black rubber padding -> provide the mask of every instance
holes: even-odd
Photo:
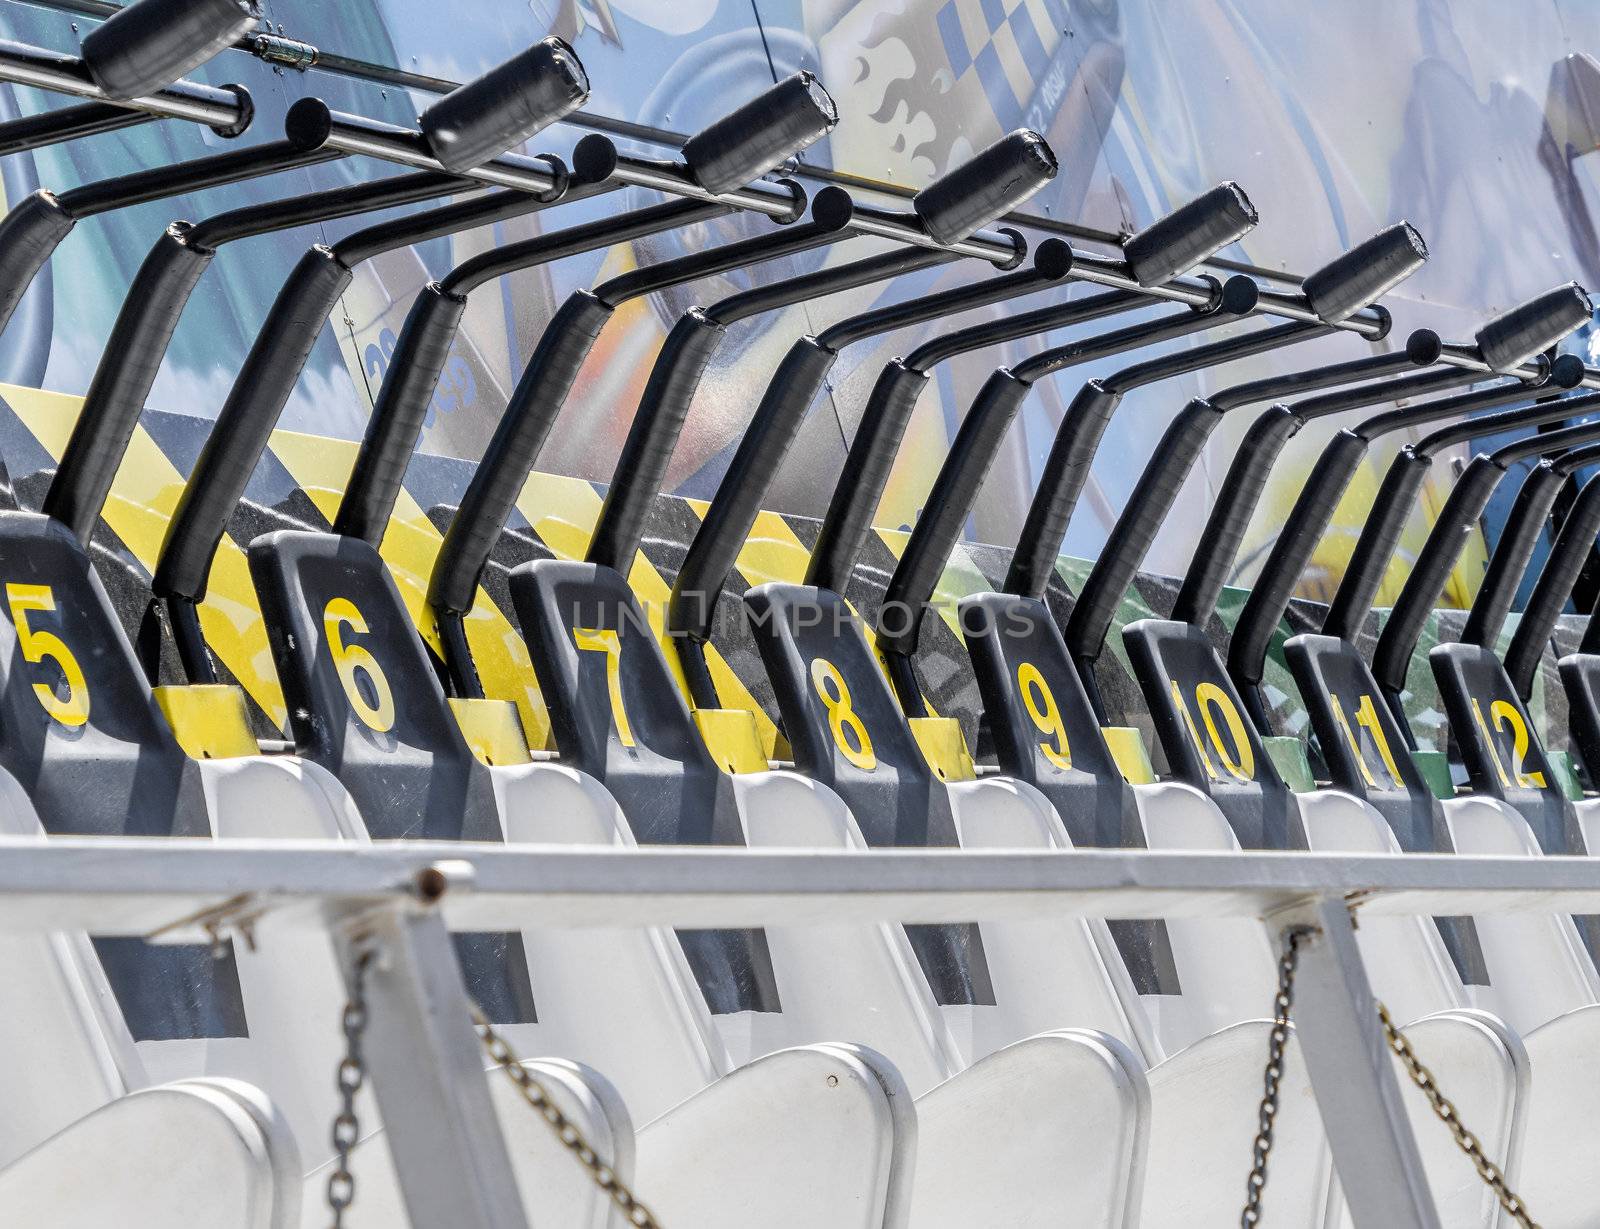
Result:
[[[1366,454],[1366,441],[1348,431],[1339,432],[1320,455],[1281,530],[1243,608],[1229,645],[1228,664],[1229,673],[1245,691],[1261,680],[1267,648],[1287,603],[1330,521],[1336,507]]]
[[[1460,638],[1465,643],[1495,647],[1519,587],[1567,474],[1548,458],[1536,463],[1525,476],[1495,544]]]
[[[1568,283],[1533,298],[1491,320],[1478,330],[1475,340],[1484,360],[1491,369],[1504,372],[1512,370],[1528,359],[1554,345],[1591,318],[1592,307],[1588,296],[1577,283]]]
[[[1130,236],[1123,245],[1123,256],[1141,287],[1159,285],[1184,272],[1245,235],[1256,225],[1260,217],[1247,195],[1235,182],[1222,183]]]
[[[277,295],[208,434],[168,526],[151,586],[157,597],[200,600],[205,596],[212,558],[229,521],[269,443],[271,434],[327,319],[352,278],[352,272],[328,247],[316,246],[303,255]]]
[[[74,227],[77,218],[52,194],[41,189],[26,197],[0,220],[0,331],[4,330],[29,286],[60,243]]]
[[[696,308],[682,315],[666,338],[652,369],[622,448],[589,545],[585,561],[609,567],[626,577],[637,552],[646,517],[657,493],[663,488],[671,459],[695,392],[727,329]]]
[[[955,167],[916,193],[911,205],[930,237],[945,245],[964,239],[1026,201],[1058,172],[1058,161],[1045,140],[1030,130],[1016,130],[994,142],[967,161]]]
[[[1531,697],[1536,674],[1557,622],[1570,597],[1600,530],[1600,476],[1586,480],[1565,518],[1526,603],[1504,657],[1505,668],[1519,696],[1526,701]],[[1579,652],[1592,654],[1597,646],[1587,643],[1591,637],[1600,637],[1600,621],[1588,618]]]
[[[87,546],[182,312],[196,283],[214,258],[215,251],[189,243],[190,223],[177,221],[167,227],[135,275],[106,345],[106,354],[116,359],[98,365],[56,473],[41,509],[64,524]]]
[[[613,310],[584,289],[571,294],[551,318],[511,396],[482,459],[463,494],[458,511],[447,530],[430,579],[428,601],[434,609],[464,614],[472,609],[478,581],[576,377]]]
[[[915,406],[930,379],[925,372],[907,367],[897,358],[884,367],[867,401],[811,553],[804,584],[844,594],[865,541]]]
[[[1431,464],[1431,458],[1408,447],[1403,448],[1391,462],[1369,511],[1321,628],[1323,634],[1353,642],[1366,621]]]
[[[1452,488],[1412,566],[1379,637],[1372,660],[1374,677],[1382,688],[1396,695],[1404,689],[1409,662],[1428,618],[1485,506],[1506,471],[1490,457],[1481,455],[1473,459]]]
[[[619,160],[619,155],[613,142],[602,134],[590,133],[579,140],[573,149],[570,160],[573,182],[587,184],[604,182],[615,173]]]
[[[1384,229],[1307,276],[1300,287],[1313,311],[1325,323],[1334,324],[1344,321],[1410,276],[1426,262],[1429,253],[1421,234],[1406,221]]]
[[[803,337],[791,346],[769,383],[696,534],[690,543],[672,591],[667,614],[668,631],[700,641],[708,640],[717,599],[773,481],[797,435],[812,402],[838,357],[837,352],[822,346],[815,338]]]
[[[829,93],[811,73],[799,71],[692,135],[684,145],[681,153],[693,180],[711,194],[726,193],[751,182],[825,136],[838,121],[838,110]]]
[[[205,62],[245,34],[260,20],[260,9],[255,0],[137,0],[111,16],[82,39],[81,56],[92,79],[110,98],[126,100],[159,90]]]
[[[891,626],[880,617],[877,641],[887,650],[908,657],[916,651],[924,606],[933,593],[1010,426],[1032,387],[1002,368],[990,375],[965,415],[888,584],[882,607],[895,610]]]
[[[1191,400],[1164,431],[1108,537],[1074,604],[1064,636],[1069,650],[1080,663],[1098,658],[1116,614],[1159,530],[1223,413],[1203,397]]]
[[[448,356],[468,300],[431,283],[420,292],[405,321],[373,409],[333,528],[336,534],[363,539],[376,547],[381,542],[437,383]]]
[[[1261,413],[1247,430],[1218,489],[1208,520],[1199,537],[1172,612],[1174,621],[1203,625],[1213,612],[1235,564],[1245,534],[1267,484],[1274,462],[1302,424],[1290,406],[1279,404]]]
[[[447,171],[465,171],[509,150],[582,105],[590,90],[585,70],[572,48],[562,39],[550,35],[431,104],[419,117],[419,126],[431,153]]]
[[[1003,587],[1006,592],[1025,596],[1042,597],[1056,563],[1066,530],[1091,470],[1094,456],[1105,430],[1122,398],[1096,380],[1085,383],[1066,409],[1039,478]]]

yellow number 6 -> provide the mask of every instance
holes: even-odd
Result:
[[[6,598],[22,655],[27,662],[38,663],[46,659],[54,661],[64,677],[69,694],[65,700],[58,697],[53,686],[37,682],[33,683],[33,691],[48,715],[64,725],[74,728],[83,726],[89,718],[90,697],[82,669],[64,642],[52,633],[32,629],[28,622],[29,611],[51,612],[57,609],[51,588],[45,585],[7,584]]]
[[[333,598],[325,606],[323,621],[331,658],[350,705],[364,725],[378,733],[388,732],[394,725],[396,713],[391,689],[373,654],[362,645],[345,643],[343,626],[347,624],[354,633],[363,634],[369,630],[367,622],[357,608],[346,598]],[[357,670],[366,675],[377,702],[370,704],[356,683]]]

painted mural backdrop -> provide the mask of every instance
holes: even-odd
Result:
[[[1274,270],[1306,271],[1393,220],[1410,219],[1429,241],[1434,260],[1393,296],[1394,344],[1419,324],[1465,340],[1483,318],[1563,279],[1600,287],[1591,111],[1600,119],[1600,92],[1569,55],[1600,47],[1600,7],[1571,1],[1352,0],[1318,7],[1270,0],[340,0],[263,0],[275,31],[352,57],[460,81],[549,31],[573,41],[595,84],[590,111],[685,133],[798,66],[817,71],[841,106],[840,127],[805,160],[913,189],[1005,131],[1026,124],[1048,135],[1063,173],[1027,207],[1040,216],[1126,233],[1225,178],[1239,181],[1260,209],[1263,224],[1228,256]],[[142,254],[167,223],[383,173],[350,161],[96,217],[64,243],[0,342],[0,382],[66,395],[30,401],[28,431],[6,430],[7,462],[22,475],[53,465],[40,416],[73,413]],[[607,275],[767,225],[733,218],[492,282],[474,296],[430,410],[421,451],[468,464],[478,456],[539,333],[563,295]],[[322,338],[282,422],[286,432],[359,439],[411,297],[424,282],[481,250],[619,207],[597,200],[394,253],[363,266]],[[225,249],[188,308],[150,399],[175,483],[187,469],[279,284],[307,244],[333,240],[371,218],[244,241]],[[960,264],[738,325],[701,388],[670,477],[672,493],[702,499],[714,490],[748,415],[789,340],[850,313],[983,274]],[[654,353],[678,313],[749,284],[741,272],[625,308],[589,362],[540,462],[569,492],[607,479]],[[1243,361],[1205,378],[1173,381],[1133,394],[1112,424],[1067,542],[1068,555],[1092,559],[1160,430],[1190,395],[1275,371],[1282,357]],[[790,518],[820,512],[876,371],[926,335],[910,330],[844,353],[769,503]],[[982,379],[996,365],[1067,338],[1064,334],[949,362],[921,404],[878,519],[887,536],[914,521],[938,461]],[[202,154],[222,141],[191,126],[165,122],[4,160],[6,199]],[[975,542],[1009,545],[1062,410],[1082,380],[1114,366],[1068,371],[1035,388],[967,531]],[[271,137],[289,104],[304,95],[395,122],[409,122],[426,98],[321,71],[296,72],[229,51],[197,75],[248,84],[260,108],[251,141]],[[1154,571],[1178,571],[1242,423],[1219,430],[1149,560]],[[1236,581],[1247,584],[1333,422],[1294,440],[1252,530]],[[249,493],[261,505],[319,504],[309,472],[336,484],[317,449],[284,446],[302,465],[268,461]],[[1329,594],[1388,453],[1379,453],[1355,485],[1302,593]],[[78,36],[71,13],[0,0],[0,35],[70,50]],[[1344,335],[1294,348],[1294,364],[1358,357],[1367,343]],[[16,115],[60,104],[30,90],[0,87],[0,110]],[[584,129],[564,124],[537,138],[529,152],[566,153]],[[1468,598],[1485,554],[1479,542],[1459,570],[1448,599]],[[1441,493],[1431,487],[1405,544],[1414,551]],[[820,266],[834,257],[814,252],[762,277]],[[447,505],[458,492],[441,488],[416,506]]]

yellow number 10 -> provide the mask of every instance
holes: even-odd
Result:
[[[1223,689],[1211,682],[1201,682],[1195,688],[1195,701],[1208,736],[1209,744],[1229,774],[1241,781],[1252,781],[1255,776],[1255,763],[1244,722],[1236,707]],[[1177,680],[1173,678],[1170,682],[1172,699],[1186,725],[1208,777],[1220,781],[1221,775],[1214,765]],[[1230,738],[1225,742],[1221,735],[1216,718],[1219,712]]]

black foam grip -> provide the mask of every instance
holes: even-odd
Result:
[[[1163,432],[1151,459],[1140,475],[1124,509],[1115,522],[1073,607],[1064,636],[1076,660],[1097,659],[1117,613],[1163,522],[1224,412],[1202,398],[1192,399]]]
[[[1566,475],[1548,460],[1541,460],[1530,469],[1506,518],[1461,635],[1461,642],[1491,648],[1495,646],[1518,590]]]
[[[1395,457],[1385,474],[1325,618],[1321,633],[1353,643],[1374,604],[1432,461],[1429,456],[1406,447]]]
[[[363,539],[375,547],[380,545],[441,373],[452,345],[468,300],[431,283],[420,292],[408,314],[390,361],[333,526],[335,534]]]
[[[589,545],[586,561],[613,569],[627,576],[640,543],[645,521],[657,493],[664,487],[668,468],[696,390],[727,330],[696,307],[677,320],[655,361],[619,457]]]
[[[8,212],[0,223],[0,332],[6,327],[29,286],[59,244],[74,227],[76,219],[51,193],[41,190],[33,193]]]
[[[798,432],[811,403],[838,356],[812,338],[805,336],[792,345],[769,383],[696,534],[691,541],[673,588],[667,615],[668,631],[702,642],[708,640],[717,599],[753,525],[772,482]]]
[[[918,398],[930,380],[927,374],[895,359],[884,368],[870,393],[810,556],[805,584],[845,594]]]
[[[329,249],[318,245],[304,254],[280,289],[207,436],[167,528],[151,588],[158,597],[199,601],[205,596],[211,561],[228,523],[270,441],[271,434],[337,301],[352,279],[352,271]]]
[[[1214,611],[1237,559],[1244,537],[1262,495],[1274,464],[1288,440],[1297,433],[1302,422],[1288,405],[1276,405],[1259,415],[1248,429],[1217,492],[1207,523],[1200,535],[1174,605],[1172,620],[1204,626]]]
[[[1279,534],[1248,597],[1230,641],[1228,657],[1229,675],[1252,686],[1260,681],[1272,635],[1339,502],[1366,454],[1366,441],[1346,430],[1335,435],[1318,459]]]
[[[911,203],[928,234],[941,244],[950,244],[965,238],[1017,207],[1057,174],[1058,163],[1048,144],[1037,133],[1019,129],[1000,138],[965,162],[953,168],[916,193]]]
[[[1517,694],[1526,701],[1532,696],[1535,677],[1558,620],[1572,594],[1600,529],[1600,477],[1586,481],[1564,520],[1529,597],[1507,649],[1503,662]],[[1579,652],[1592,653],[1600,646],[1600,622],[1591,617],[1587,622]]]
[[[1313,311],[1323,323],[1334,324],[1344,321],[1414,273],[1428,259],[1428,250],[1420,233],[1408,223],[1402,222],[1383,230],[1308,275],[1302,284],[1301,290]]]
[[[1512,370],[1523,362],[1553,345],[1590,319],[1591,307],[1587,294],[1575,283],[1568,283],[1533,298],[1491,320],[1478,330],[1475,340],[1484,360],[1491,369],[1504,372]]]
[[[836,123],[839,115],[830,94],[812,74],[801,70],[689,137],[681,153],[694,181],[711,194],[722,194],[747,184],[822,138]]]
[[[1123,397],[1121,393],[1110,391],[1096,380],[1084,384],[1063,415],[1022,528],[1004,585],[1005,592],[1023,596],[1042,597],[1054,569],[1073,512],[1090,473],[1095,453],[1109,421]]]
[[[544,443],[586,359],[613,310],[584,289],[570,295],[551,318],[534,349],[446,533],[430,579],[428,599],[432,608],[464,614],[472,609],[477,583]]]
[[[1155,286],[1176,277],[1248,233],[1256,224],[1260,216],[1244,191],[1236,183],[1224,182],[1130,236],[1123,245],[1123,256],[1140,286]]]
[[[582,105],[589,92],[589,80],[573,49],[559,37],[551,36],[541,40],[435,102],[420,114],[418,123],[430,151],[446,170],[460,173],[509,150]]]
[[[1003,368],[990,375],[963,419],[890,580],[884,596],[884,606],[913,612],[911,617],[894,619],[900,630],[891,636],[880,619],[879,636],[887,650],[908,656],[914,653],[918,642],[922,608],[932,596],[1008,430],[1032,386]]]
[[[94,82],[112,99],[129,99],[159,90],[208,60],[249,31],[260,18],[259,7],[253,0],[140,0],[119,10],[83,38],[81,56]]]
[[[1471,461],[1450,492],[1416,558],[1379,637],[1372,660],[1374,679],[1387,691],[1396,695],[1404,689],[1408,667],[1427,619],[1445,587],[1466,542],[1505,471],[1488,456],[1479,455]]]
[[[79,541],[87,545],[185,305],[199,279],[214,257],[214,250],[188,244],[189,223],[171,224],[152,248],[136,274],[121,307],[41,510],[67,525]]]

